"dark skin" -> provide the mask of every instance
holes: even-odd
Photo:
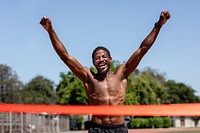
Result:
[[[128,80],[128,76],[135,70],[142,58],[147,52],[151,47],[155,41],[160,30],[156,25],[143,41],[140,46],[131,56],[128,61],[120,65],[118,69],[114,72],[110,72],[110,63],[112,62],[112,58],[108,56],[108,53],[104,50],[101,49],[95,52],[95,55],[93,59],[93,63],[98,71],[97,75],[88,68],[81,65],[75,58],[70,55],[58,37],[52,26],[51,21],[48,17],[44,16],[41,20],[40,23],[43,27],[48,33],[53,46],[55,50],[59,56],[63,61],[70,69],[83,83],[91,105],[123,105],[124,103],[126,91]],[[124,116],[93,116],[93,122],[97,124],[111,124],[115,125],[124,123]],[[164,25],[170,17],[170,13],[167,11],[163,11],[160,15],[158,22],[159,25]]]

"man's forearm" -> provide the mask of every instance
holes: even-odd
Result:
[[[153,44],[155,41],[157,37],[161,27],[155,25],[152,30],[149,34],[143,41],[140,46],[140,49],[141,47],[144,51],[145,49],[145,52],[147,52]]]
[[[67,53],[67,51],[63,44],[62,43],[59,39],[56,33],[53,28],[49,30],[48,33],[53,46],[55,50],[59,56],[62,56],[63,53]]]

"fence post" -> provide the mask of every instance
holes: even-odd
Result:
[[[23,133],[23,113],[22,112],[20,113],[21,117],[21,133]]]
[[[32,114],[30,114],[30,133],[32,133]]]
[[[56,116],[58,117],[57,124],[57,132],[60,133],[60,119],[61,115]]]
[[[1,132],[3,133],[4,132],[3,128],[4,130],[4,121],[5,117],[4,119],[4,113],[1,113]]]
[[[10,125],[10,133],[12,133],[12,112],[9,112]]]

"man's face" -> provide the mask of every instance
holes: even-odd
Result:
[[[94,55],[93,62],[94,65],[98,71],[99,74],[104,74],[108,72],[110,67],[110,63],[112,62],[112,58],[110,58],[107,52],[108,51],[100,50],[102,49],[98,50],[97,50]]]

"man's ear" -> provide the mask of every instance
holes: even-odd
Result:
[[[110,57],[110,62],[112,62],[112,57]]]

